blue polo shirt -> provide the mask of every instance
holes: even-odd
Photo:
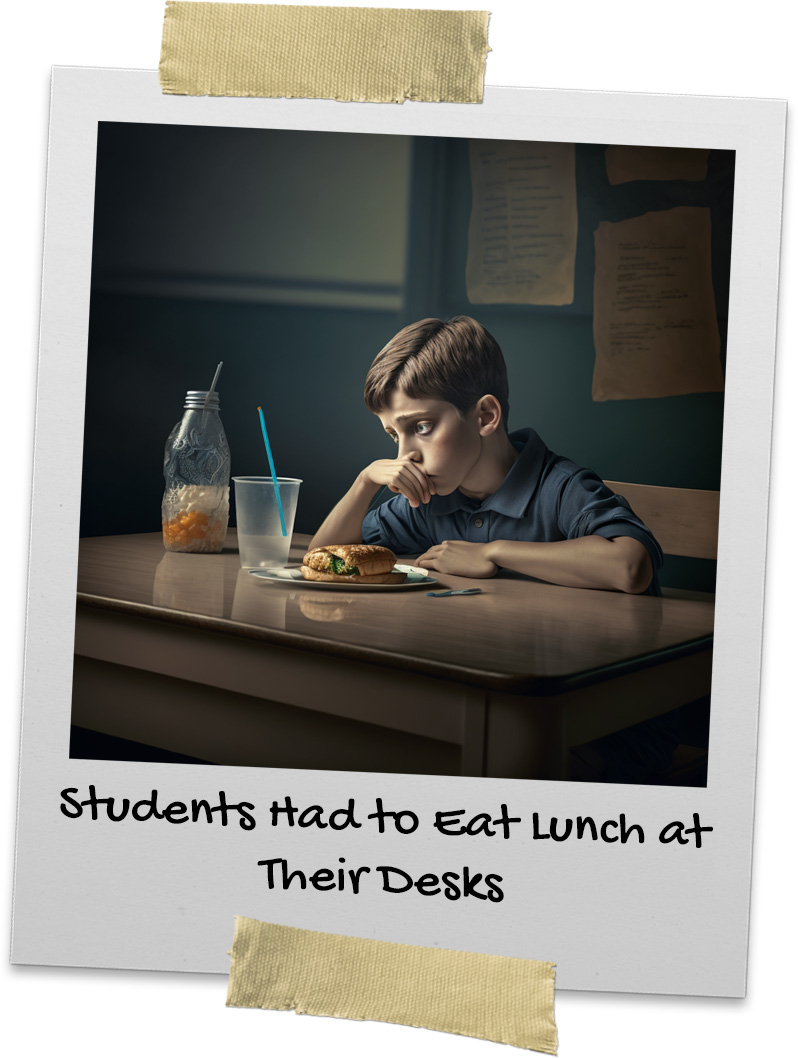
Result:
[[[647,594],[661,595],[656,574],[663,562],[662,550],[651,532],[634,513],[626,500],[612,492],[593,472],[551,452],[535,431],[528,428],[511,433],[508,437],[520,455],[495,493],[481,500],[469,498],[457,490],[446,496],[433,495],[428,504],[414,508],[399,494],[367,513],[362,526],[362,542],[387,547],[398,554],[416,556],[447,539],[483,543],[497,540],[552,542],[595,534],[607,538],[630,536],[644,544],[651,558],[654,577]]]

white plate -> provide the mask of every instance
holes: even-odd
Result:
[[[303,577],[299,567],[252,569],[248,571],[254,577],[271,582],[295,585],[299,582],[304,588],[352,591],[389,591],[413,589],[437,584],[437,579],[430,577],[424,569],[398,563],[392,570],[407,574],[405,582],[394,584],[346,583],[308,580]]]

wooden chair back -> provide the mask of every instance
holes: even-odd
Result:
[[[675,488],[629,483],[606,481],[606,485],[614,492],[624,497],[638,516],[651,530],[665,554],[716,560],[720,495],[718,491]]]

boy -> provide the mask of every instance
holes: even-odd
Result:
[[[311,548],[337,543],[377,543],[399,554],[420,554],[416,565],[445,574],[485,578],[504,568],[564,586],[659,594],[656,572],[663,561],[658,542],[625,501],[611,492],[594,473],[550,452],[533,430],[505,431],[509,405],[505,362],[497,342],[475,319],[461,315],[447,321],[426,319],[403,328],[376,357],[366,377],[364,400],[397,446],[396,458],[370,462],[322,524],[311,543]],[[369,505],[379,488],[384,486],[397,495],[370,512]]]

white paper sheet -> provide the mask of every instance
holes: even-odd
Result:
[[[565,305],[573,302],[577,223],[574,143],[470,141],[473,200],[470,224],[466,278],[468,298],[473,304],[514,303]]]
[[[596,261],[595,267],[593,327],[596,356],[592,392],[594,401],[667,396],[724,390],[724,382],[720,358],[720,341],[711,276],[710,235],[710,210],[703,207],[679,207],[670,210],[650,212],[618,223],[602,222],[595,233]]]

